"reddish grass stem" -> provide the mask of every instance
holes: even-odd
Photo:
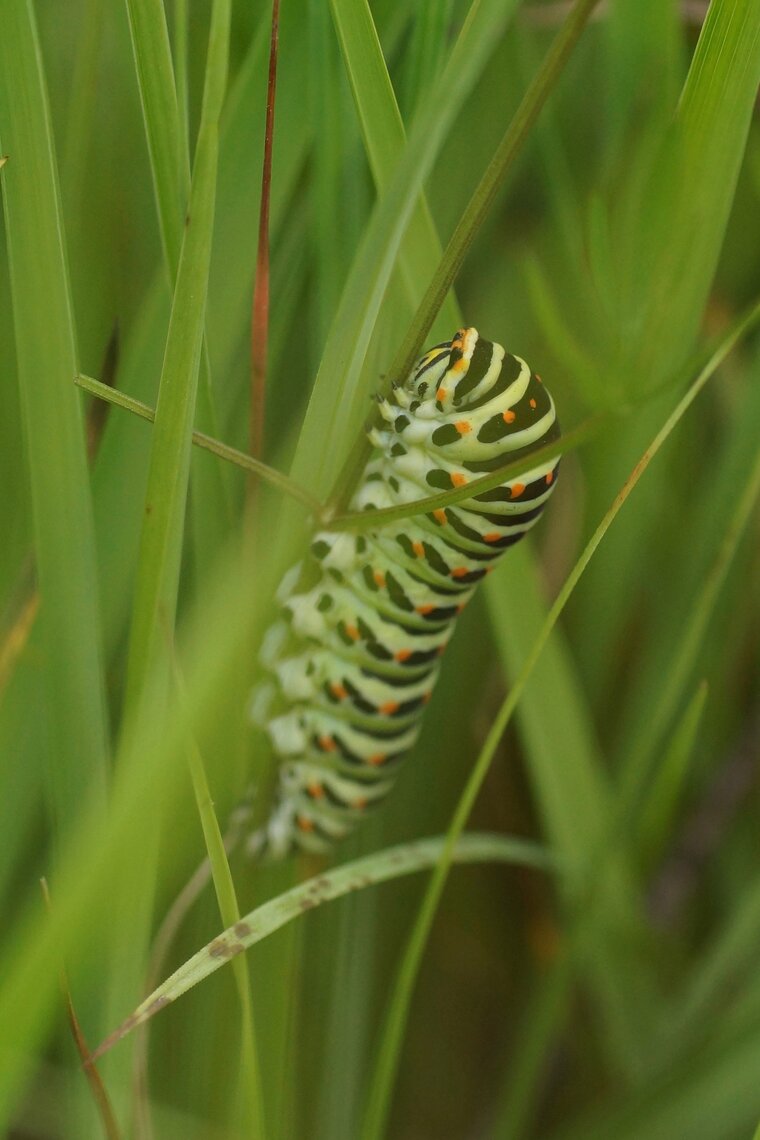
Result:
[[[269,313],[269,225],[272,158],[279,24],[279,0],[273,0],[264,148],[256,273],[253,292],[251,338],[251,399],[250,422],[250,453],[260,459],[263,451],[263,435],[267,365]],[[253,480],[249,483],[249,498],[253,497],[255,484]]]

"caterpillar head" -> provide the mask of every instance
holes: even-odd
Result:
[[[435,346],[426,352],[415,365],[407,385],[413,397],[422,404],[434,405],[438,412],[448,413],[457,410],[466,410],[468,404],[486,392],[498,377],[505,354],[501,346],[483,339],[475,328],[460,328],[451,340]]]

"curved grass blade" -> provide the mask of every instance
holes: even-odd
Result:
[[[400,845],[354,861],[310,879],[258,907],[222,933],[185,963],[147,998],[94,1052],[93,1058],[97,1059],[131,1031],[229,961],[287,923],[316,907],[351,892],[422,870],[435,864],[443,850],[443,840],[435,838]],[[462,835],[452,851],[453,860],[459,863],[504,862],[534,867],[543,870],[556,870],[556,862],[546,850],[531,842],[487,833]]]

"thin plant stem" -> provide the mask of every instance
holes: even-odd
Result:
[[[252,308],[251,343],[251,400],[249,440],[251,454],[257,458],[263,455],[265,399],[268,356],[270,281],[269,228],[272,165],[279,29],[279,0],[273,0],[265,128],[257,259]],[[256,485],[252,480],[249,484],[249,494],[253,496]]]
[[[241,468],[254,474],[301,503],[317,516],[321,513],[322,504],[305,489],[284,474],[239,450],[199,431],[192,431],[192,443]],[[118,406],[150,422],[155,421],[155,410],[150,406],[117,390],[111,388],[94,378],[81,374],[74,379],[77,385],[95,396]]]

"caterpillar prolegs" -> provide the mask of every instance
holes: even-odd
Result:
[[[322,531],[316,535],[307,558],[286,575],[277,594],[283,614],[266,632],[260,656],[268,677],[253,695],[252,717],[266,729],[281,764],[276,802],[268,821],[249,841],[251,851],[276,858],[298,849],[321,851],[349,832],[366,811],[388,794],[398,762],[414,746],[456,619],[483,578],[508,547],[519,541],[535,522],[555,486],[557,459],[537,465],[518,478],[449,507],[355,533]],[[378,425],[369,432],[377,453],[368,463],[351,508],[358,510],[408,503],[464,484],[560,436],[553,398],[525,362],[469,328],[424,353],[403,385],[396,385],[390,399],[378,399]]]

